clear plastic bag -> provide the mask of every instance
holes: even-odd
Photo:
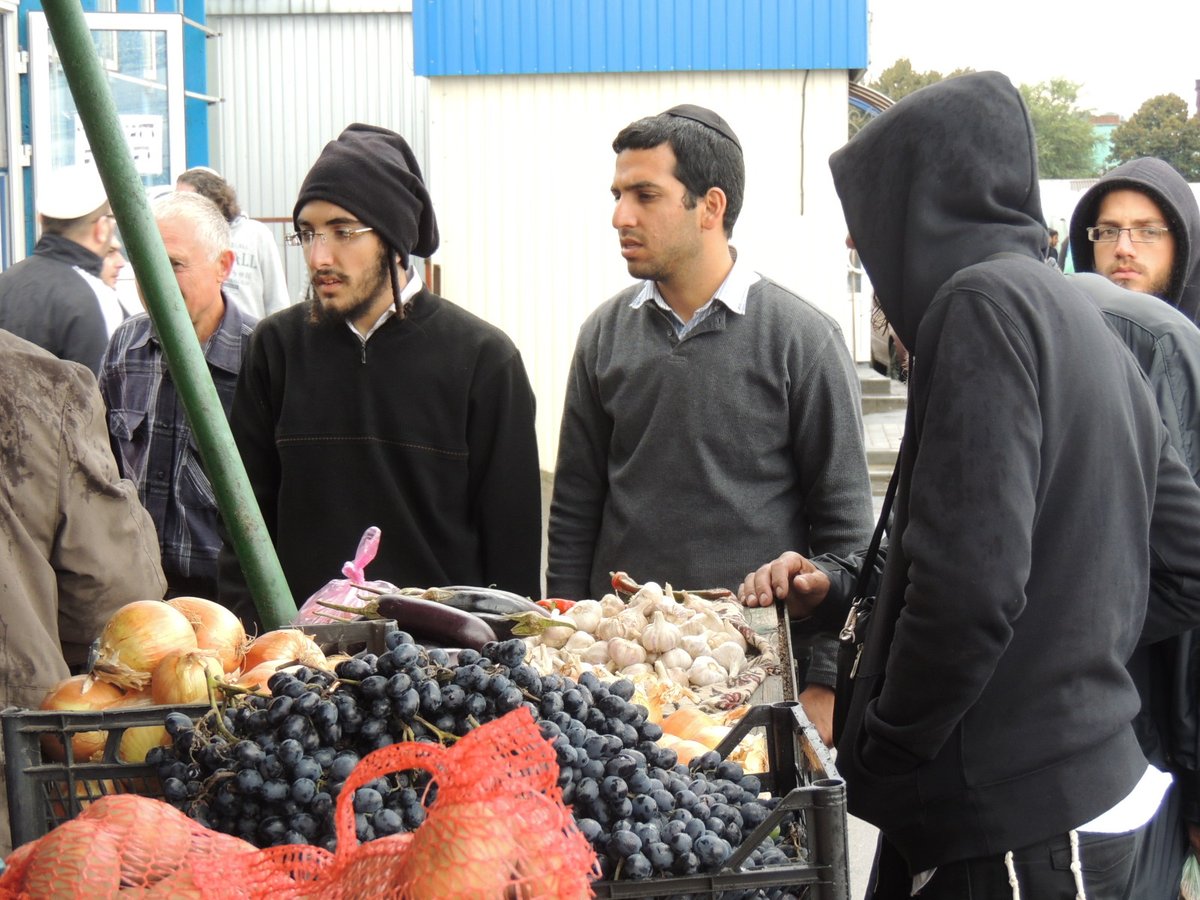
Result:
[[[345,563],[342,568],[344,578],[331,580],[303,603],[292,624],[299,625],[328,624],[332,622],[350,621],[360,617],[353,613],[326,607],[325,603],[357,609],[362,607],[376,595],[371,591],[362,591],[361,587],[371,588],[374,592],[387,593],[399,591],[397,587],[389,582],[380,580],[370,581],[365,580],[365,568],[376,556],[382,532],[377,526],[371,526],[363,533],[353,560]]]

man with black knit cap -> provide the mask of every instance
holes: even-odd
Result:
[[[550,516],[547,585],[550,595],[569,598],[598,597],[608,589],[609,571],[622,568],[637,578],[693,588],[736,587],[748,567],[796,543],[816,552],[846,553],[864,544],[870,531],[871,505],[855,368],[838,324],[799,295],[754,271],[753,262],[729,244],[744,196],[745,169],[741,145],[729,124],[714,111],[687,103],[627,125],[614,139],[613,224],[629,273],[639,281],[600,305],[580,329],[567,388]],[[801,666],[802,700],[813,722],[828,736],[835,669],[829,641],[823,639]]]
[[[412,260],[435,252],[439,228],[413,152],[398,133],[355,123],[326,146],[305,179],[294,209],[291,242],[303,248],[311,282],[307,300],[263,320],[254,334],[235,395],[230,424],[294,598],[300,603],[338,573],[368,526],[379,526],[383,536],[370,576],[403,586],[494,585],[527,596],[540,595],[541,501],[532,391],[518,350],[502,331],[427,290]],[[250,609],[244,581],[228,544],[221,555],[221,601],[246,616]]]

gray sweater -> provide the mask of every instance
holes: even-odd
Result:
[[[764,277],[750,287],[745,316],[720,307],[681,340],[662,311],[652,303],[629,308],[641,285],[632,286],[600,306],[581,327],[566,393],[549,526],[548,595],[567,598],[598,597],[609,590],[609,571],[622,569],[640,581],[653,580],[687,588],[736,587],[750,570],[790,548],[806,555],[857,550],[868,541],[872,515],[856,372],[837,323],[802,298]]]

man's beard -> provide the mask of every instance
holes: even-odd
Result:
[[[345,274],[330,268],[321,269],[311,274],[308,293],[308,320],[313,326],[348,322],[352,323],[370,308],[376,301],[380,292],[386,286],[390,289],[390,255],[386,248],[381,248],[377,267],[365,275],[361,287],[357,289]],[[347,296],[349,305],[336,308],[322,301],[315,288],[313,281],[331,274],[341,279],[344,285],[351,289]]]

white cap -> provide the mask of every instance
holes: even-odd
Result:
[[[74,165],[54,170],[40,181],[37,198],[37,212],[44,217],[62,220],[71,220],[81,218],[95,211],[107,202],[107,195],[97,169],[93,166]]]

